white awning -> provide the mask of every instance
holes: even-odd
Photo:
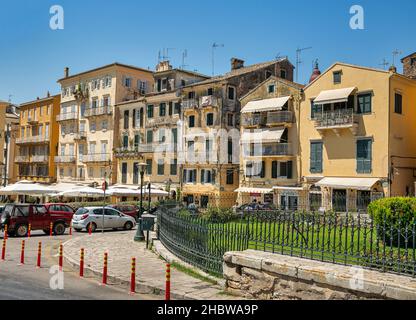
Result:
[[[273,130],[269,129],[261,130],[257,130],[253,132],[247,131],[242,134],[241,141],[244,143],[275,142],[280,142],[281,139],[286,129],[285,128],[281,128],[279,129],[275,129]]]
[[[314,101],[314,104],[326,104],[343,102],[347,102],[349,97],[353,92],[353,91],[357,89],[354,87],[352,88],[347,88],[332,90],[322,91]]]
[[[303,191],[306,190],[302,187],[290,187],[278,186],[274,186],[273,189],[275,190],[292,191]]]
[[[253,101],[249,102],[242,110],[241,113],[267,112],[268,111],[281,111],[285,104],[289,101],[290,97],[290,96],[285,97],[268,99]]]
[[[325,178],[315,184],[316,186],[333,188],[336,189],[353,189],[358,190],[369,191],[381,180],[378,178],[338,178],[333,177],[329,178]]]
[[[265,188],[253,188],[245,187],[241,187],[234,191],[237,193],[241,193],[256,194],[266,194],[273,193],[273,189]]]

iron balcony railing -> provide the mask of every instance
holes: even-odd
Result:
[[[293,121],[293,112],[289,111],[279,111],[275,112],[269,112],[267,115],[267,125],[277,124],[286,123],[292,123]]]
[[[24,144],[41,143],[49,143],[50,139],[49,137],[41,136],[34,136],[30,137],[16,138],[16,144]]]
[[[251,115],[246,115],[242,117],[242,125],[247,127],[252,126],[261,126],[266,124],[265,117],[264,115],[260,114],[249,114]]]
[[[196,99],[187,99],[182,101],[182,109],[185,110],[199,107],[199,101]]]
[[[132,147],[124,148],[125,147],[115,149],[114,153],[117,158],[137,157],[140,157],[141,153],[139,151],[139,146],[134,146],[136,147]]]
[[[140,144],[137,149],[139,153],[143,153],[162,152],[176,152],[177,150],[177,145],[176,143],[172,143],[160,142],[159,143],[155,142],[156,143]]]
[[[113,107],[111,106],[101,106],[103,107],[90,108],[86,109],[85,112],[84,116],[87,117],[97,116],[110,115],[113,113]]]
[[[112,157],[112,155],[108,153],[104,153],[100,154],[88,154],[83,156],[83,161],[84,163],[97,162],[110,162]]]
[[[60,156],[56,156],[54,160],[55,160],[55,163],[75,163],[76,159],[77,158],[73,155],[62,155]]]
[[[30,157],[28,156],[16,156],[15,158],[15,162],[18,163],[23,163],[30,162]]]
[[[217,163],[218,161],[217,157],[217,153],[212,151],[206,152],[198,152],[186,151],[185,156],[186,162],[189,164],[193,164]]]
[[[343,109],[345,110],[328,111],[314,114],[315,127],[318,128],[344,127],[348,127],[352,126],[358,122],[355,118],[354,111],[353,109]]]
[[[77,120],[79,119],[79,116],[77,112],[72,112],[70,113],[62,113],[58,115],[57,114],[56,121],[58,122],[62,121]]]
[[[31,158],[31,162],[36,163],[44,163],[49,161],[49,155],[32,155]]]
[[[204,96],[199,99],[199,103],[200,107],[210,107],[210,106],[214,107],[218,107],[219,105],[219,100],[216,96],[212,96],[212,95],[210,96]]]
[[[244,156],[249,157],[253,157],[276,156],[291,156],[293,155],[293,151],[292,144],[290,143],[278,143],[274,144],[259,144],[258,146],[254,145],[254,147],[252,147],[248,146],[243,148],[243,152]]]
[[[87,132],[85,131],[79,131],[79,132],[74,134],[74,140],[85,140],[87,137]]]

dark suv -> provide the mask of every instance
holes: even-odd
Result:
[[[63,235],[69,226],[72,219],[72,214],[65,214],[57,212],[50,212],[45,205],[21,204],[7,204],[1,216],[0,226],[3,231],[6,224],[8,227],[8,236],[14,236],[23,237],[27,236],[29,224],[31,225],[31,230],[43,230],[46,234],[50,234],[50,226],[52,222],[52,230],[55,235]]]

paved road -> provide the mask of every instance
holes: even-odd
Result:
[[[72,270],[69,266],[64,266],[64,290],[54,290],[50,288],[50,280],[52,276],[49,272],[51,266],[57,265],[58,261],[56,254],[58,250],[59,244],[64,242],[71,237],[67,236],[50,238],[42,233],[34,232],[30,239],[26,239],[25,265],[20,266],[20,258],[21,238],[10,238],[7,242],[7,250],[6,261],[0,261],[0,300],[17,300],[15,299],[24,300],[26,299],[43,300],[153,300],[161,299],[161,296],[145,295],[137,295],[131,296],[126,289],[115,285],[103,286],[99,285],[99,279],[91,277],[80,279],[77,273]],[[37,270],[36,266],[37,249],[39,241],[42,241],[42,268]],[[0,232],[1,245],[4,235]],[[74,233],[73,237],[79,236]]]

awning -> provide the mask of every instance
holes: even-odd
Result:
[[[334,103],[347,102],[349,97],[353,92],[353,91],[357,89],[354,87],[352,88],[348,88],[332,90],[322,91],[314,101],[314,104],[327,104]]]
[[[241,141],[244,143],[249,143],[270,142],[280,142],[281,139],[286,129],[284,128],[279,128],[281,129],[277,129],[271,130],[272,129],[258,130],[251,132],[247,131],[242,134]]]
[[[353,189],[358,190],[369,191],[381,180],[378,178],[337,178],[334,177],[330,178],[325,178],[315,184],[316,186],[333,188],[336,189]]]
[[[306,190],[302,187],[288,187],[280,186],[276,186],[272,188],[275,190],[292,191],[303,191]]]
[[[266,194],[273,193],[273,189],[265,188],[253,188],[245,187],[241,187],[237,189],[234,191],[237,193],[260,194]]]
[[[21,181],[17,183],[5,187],[0,189],[0,195],[35,195],[37,196],[53,194],[55,190],[47,186],[31,182],[25,181]]]
[[[281,111],[285,104],[289,101],[290,97],[290,96],[286,97],[268,99],[253,101],[249,102],[242,110],[241,113],[267,112],[268,111]]]

